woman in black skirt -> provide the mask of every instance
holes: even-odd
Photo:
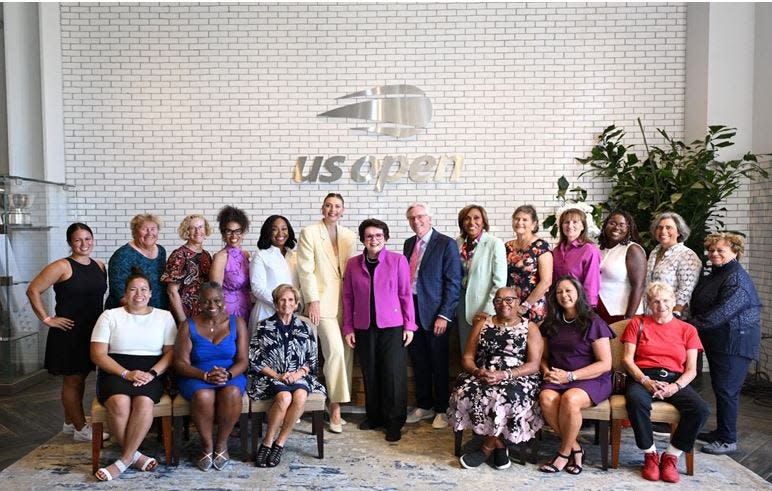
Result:
[[[45,367],[51,375],[63,375],[61,396],[64,413],[63,433],[73,435],[74,441],[92,441],[91,426],[86,423],[83,405],[85,380],[94,367],[89,356],[90,341],[93,327],[102,310],[104,294],[107,288],[105,266],[102,262],[90,257],[93,247],[93,233],[87,224],[73,223],[68,228],[66,234],[67,242],[71,249],[71,255],[53,262],[47,266],[30,282],[27,293],[32,309],[48,330],[45,354]],[[53,315],[48,314],[42,295],[52,286],[55,294],[55,307]]]
[[[126,300],[124,307],[107,310],[98,319],[91,338],[91,358],[98,367],[97,396],[108,412],[108,420],[112,433],[122,450],[119,459],[105,468],[100,468],[95,475],[99,480],[108,481],[117,478],[129,466],[142,471],[151,471],[157,467],[157,462],[154,458],[143,455],[138,450],[152,423],[153,405],[161,400],[163,385],[159,377],[172,363],[174,342],[177,330],[171,312],[149,306],[148,302],[152,294],[148,278],[136,268],[128,278],[124,295]]]

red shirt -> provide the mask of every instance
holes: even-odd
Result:
[[[621,337],[621,342],[626,343],[637,344],[634,359],[635,364],[641,369],[652,368],[663,368],[675,372],[684,372],[688,349],[703,350],[696,328],[692,325],[675,318],[664,324],[658,324],[650,316],[636,316],[630,321]],[[643,323],[643,331],[638,342],[638,332],[642,321]]]

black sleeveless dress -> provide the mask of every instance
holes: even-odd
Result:
[[[68,279],[53,285],[56,306],[55,310],[56,316],[70,318],[74,323],[73,329],[66,331],[56,328],[49,328],[46,346],[44,367],[53,375],[87,374],[95,368],[90,358],[90,343],[92,331],[96,321],[102,312],[104,295],[107,289],[106,274],[93,259],[89,265],[83,265],[70,258],[66,258],[72,269],[72,276]]]

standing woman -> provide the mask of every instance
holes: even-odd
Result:
[[[684,243],[689,237],[690,230],[685,221],[679,214],[672,212],[661,213],[652,223],[650,232],[658,243],[649,256],[647,266],[647,285],[656,282],[663,282],[671,286],[675,293],[676,303],[672,313],[676,318],[684,318],[690,298],[699,278],[702,268],[702,262],[695,252],[688,248]]]
[[[570,474],[577,475],[583,470],[584,451],[577,440],[582,424],[581,409],[591,407],[608,398],[612,391],[610,339],[615,337],[614,333],[602,319],[592,311],[581,284],[570,275],[560,278],[549,294],[548,313],[541,330],[544,341],[544,349],[541,362],[541,369],[544,379],[539,396],[540,405],[545,419],[561,439],[561,443],[553,460],[541,466],[540,472],[557,473],[564,469]]]
[[[740,235],[729,233],[713,233],[706,238],[705,245],[711,265],[710,274],[701,278],[691,297],[691,322],[697,329],[709,363],[712,386],[716,399],[717,430],[699,434],[698,438],[707,442],[702,448],[703,452],[713,454],[727,454],[737,450],[737,438],[736,425],[740,403],[740,391],[746,376],[750,362],[758,359],[761,335],[760,321],[761,303],[752,280],[739,262],[744,252],[744,240]]]
[[[570,275],[577,279],[582,285],[589,301],[593,308],[597,306],[600,283],[600,266],[601,256],[598,247],[594,245],[588,237],[587,216],[583,211],[577,208],[569,208],[561,213],[559,218],[560,230],[560,241],[553,251],[554,260],[553,273],[553,285],[563,276]]]
[[[389,238],[389,227],[378,219],[366,219],[359,226],[359,236],[366,249],[362,254],[349,259],[344,280],[343,299],[343,322],[342,331],[349,347],[356,350],[363,372],[366,403],[366,419],[358,426],[364,430],[385,427],[386,441],[393,442],[401,440],[401,429],[405,422],[407,414],[407,347],[412,340],[416,326],[409,265],[405,256],[399,253],[388,251],[385,246]]]
[[[209,275],[209,280],[222,285],[227,313],[248,320],[253,303],[251,297],[249,278],[249,252],[241,248],[243,237],[249,230],[249,219],[243,210],[230,206],[224,206],[218,214],[219,229],[226,247],[215,253]]]
[[[177,329],[170,312],[148,306],[152,294],[148,278],[136,268],[128,278],[125,292],[126,300],[124,306],[103,312],[97,321],[92,334],[90,352],[91,358],[99,368],[97,383],[98,400],[107,408],[109,427],[120,449],[120,457],[112,464],[97,471],[95,475],[101,481],[108,481],[119,477],[129,465],[141,471],[153,471],[158,464],[155,458],[144,455],[138,451],[153,421],[153,406],[160,401],[163,391],[163,384],[160,376],[171,366]]]
[[[458,215],[460,235],[457,239],[463,270],[462,287],[458,309],[458,320],[460,344],[462,351],[466,345],[475,315],[481,312],[494,314],[493,299],[497,290],[507,284],[507,264],[506,253],[503,241],[488,233],[489,223],[485,209],[481,205],[472,204],[461,209]]]
[[[356,235],[350,230],[337,224],[345,211],[343,197],[337,193],[329,193],[324,199],[322,207],[322,220],[303,229],[299,238],[297,266],[302,295],[305,302],[307,314],[311,321],[318,326],[318,335],[324,359],[323,369],[330,402],[330,431],[334,433],[342,433],[342,426],[340,404],[350,400],[353,359],[352,350],[344,344],[340,328],[340,321],[342,313],[341,302],[341,289],[347,261],[356,251]]]
[[[199,313],[198,295],[201,284],[208,279],[212,261],[211,255],[203,249],[203,241],[211,234],[212,230],[210,225],[204,216],[197,214],[193,214],[185,217],[178,228],[178,236],[187,243],[172,252],[169,257],[161,281],[166,284],[171,310],[176,321],[180,322]]]
[[[646,259],[645,252],[639,244],[640,239],[635,221],[627,211],[618,210],[611,213],[603,223],[599,240],[601,256],[600,272],[601,276],[598,306],[597,310],[602,319],[611,324],[620,320],[632,318],[635,314],[643,314],[642,300],[646,277]]]
[[[133,267],[137,267],[147,275],[151,284],[151,288],[155,293],[149,302],[152,307],[168,310],[168,297],[165,288],[160,279],[165,267],[167,258],[165,249],[156,243],[162,224],[160,218],[152,214],[137,214],[130,222],[132,240],[117,249],[110,258],[108,265],[109,293],[105,305],[105,309],[120,307],[125,300],[124,293],[126,281]]]
[[[535,235],[539,228],[538,217],[535,208],[531,205],[524,205],[517,208],[512,215],[512,226],[516,239],[506,242],[507,272],[507,286],[513,287],[519,300],[518,312],[537,324],[541,322],[546,314],[546,294],[552,282],[553,259],[549,244]]]
[[[71,256],[55,261],[44,268],[31,282],[26,292],[34,312],[49,329],[47,338],[44,367],[53,375],[63,375],[61,398],[64,411],[63,433],[72,434],[75,441],[91,441],[92,433],[91,426],[86,423],[83,406],[85,379],[95,367],[89,356],[90,339],[95,322],[101,313],[104,294],[107,288],[104,263],[90,257],[93,247],[93,233],[87,224],[73,222],[66,231],[67,242],[71,248]],[[52,286],[55,294],[55,316],[50,316],[43,305],[42,294]]]
[[[279,284],[290,284],[299,289],[299,282],[297,276],[297,255],[293,249],[297,242],[293,228],[287,219],[280,215],[271,215],[263,223],[257,245],[258,249],[252,257],[250,265],[250,280],[252,291],[256,301],[249,320],[250,332],[254,332],[254,328],[259,322],[272,316],[275,312],[272,296],[273,291]]]

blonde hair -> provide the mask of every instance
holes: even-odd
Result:
[[[212,234],[212,228],[206,217],[200,214],[190,214],[185,217],[180,224],[178,228],[178,234],[181,239],[186,241],[190,238],[188,229],[192,220],[199,219],[203,220],[205,225],[205,235],[208,236]]]
[[[278,308],[278,302],[282,295],[287,291],[292,291],[295,298],[296,303],[300,304],[300,293],[298,289],[292,285],[288,284],[279,284],[272,292],[272,298],[274,306]]]
[[[139,235],[139,230],[142,225],[147,222],[152,222],[156,224],[159,231],[162,227],[162,221],[157,215],[146,213],[142,214],[138,214],[133,217],[129,223],[133,239],[137,239]]]
[[[725,241],[736,255],[738,260],[741,259],[745,251],[745,240],[741,235],[729,232],[716,232],[708,235],[704,241],[704,245],[706,250],[720,241]]]
[[[648,285],[645,292],[646,300],[647,305],[653,297],[663,294],[668,295],[675,300],[675,292],[671,285],[664,282],[659,281],[655,281]]]

